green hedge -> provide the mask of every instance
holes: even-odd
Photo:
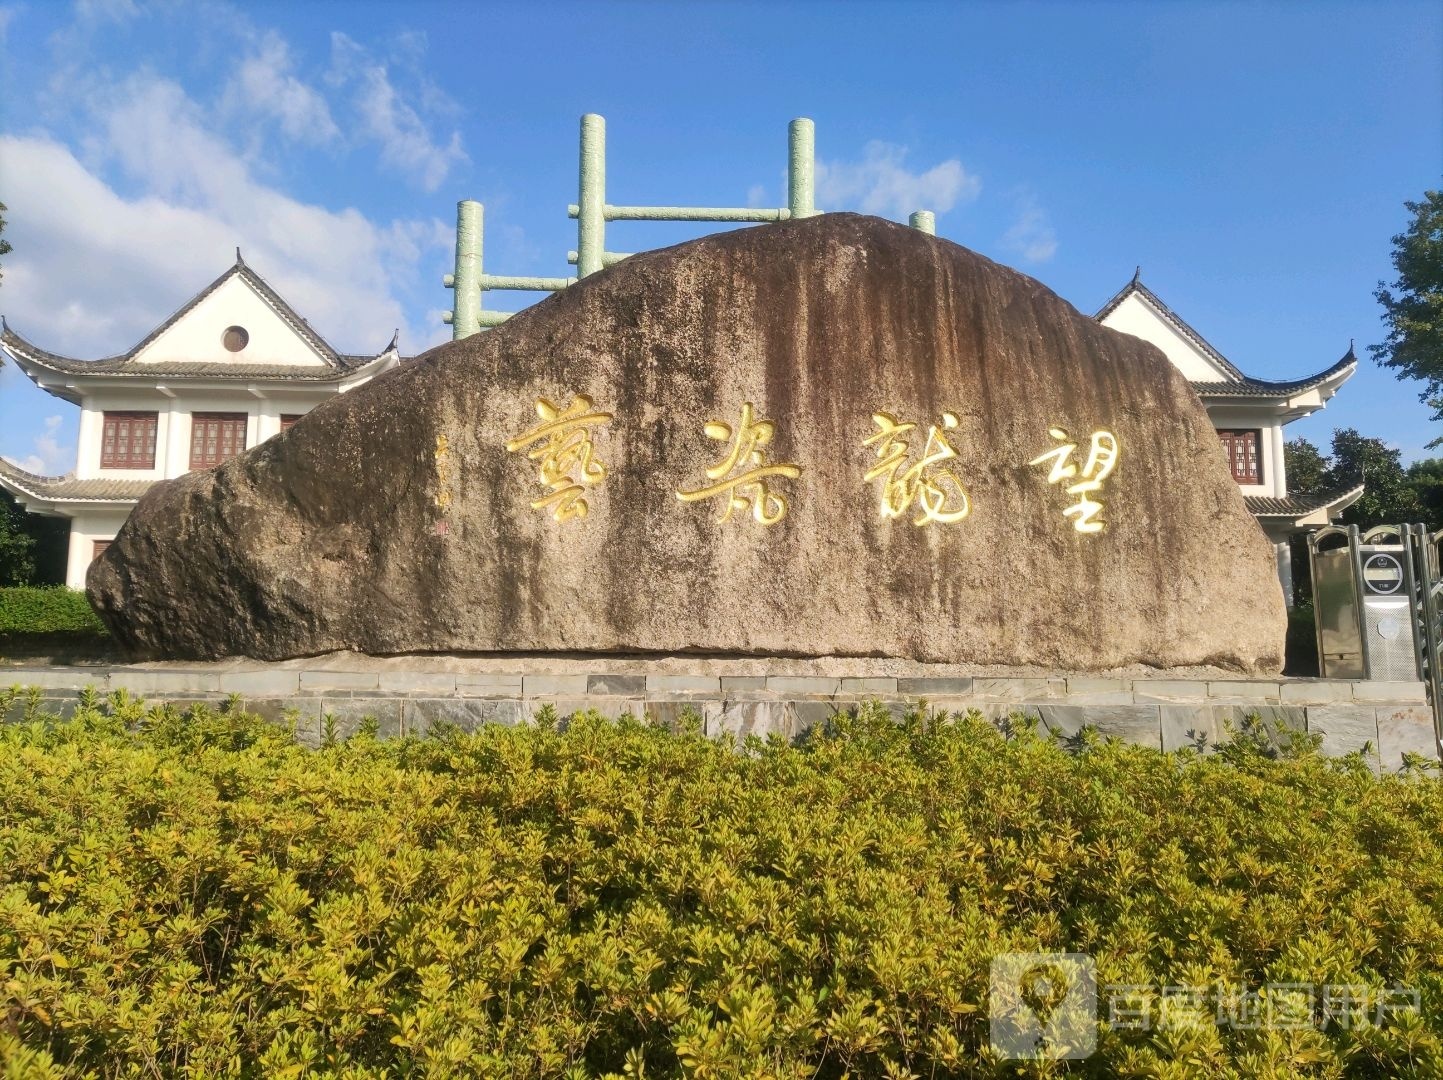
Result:
[[[53,587],[22,587],[0,588],[0,638],[8,636],[72,635],[99,637],[106,635],[106,630],[92,609],[84,592],[57,585]]]
[[[1376,779],[1360,759],[1323,759],[1304,742],[1276,759],[1267,740],[1244,736],[1207,758],[1093,740],[1066,749],[1019,726],[1007,737],[979,718],[892,720],[879,708],[838,722],[800,747],[752,740],[738,747],[628,721],[576,720],[381,742],[367,733],[309,752],[281,732],[237,711],[179,713],[117,701],[59,724],[22,699],[0,703],[22,722],[0,725],[0,987],[0,1054],[15,1075],[600,1077],[921,1077],[1051,1075],[1163,1077],[1438,1077],[1443,1039],[1443,782],[1422,771]],[[999,952],[1086,951],[1102,984],[1238,986],[1308,983],[1417,988],[1423,1009],[1390,1013],[1381,1025],[1240,1029],[1201,1021],[1149,1031],[1103,1028],[1094,1056],[1065,1066],[1000,1064],[988,1051],[989,964]]]

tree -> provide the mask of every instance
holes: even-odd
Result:
[[[3,233],[5,225],[4,213],[8,210],[4,203],[0,203],[0,256],[8,254],[12,251],[11,244],[3,238]],[[3,280],[3,272],[0,272],[0,280]]]
[[[1309,496],[1322,494],[1327,488],[1328,459],[1311,442],[1304,438],[1289,440],[1285,445],[1285,469],[1289,488],[1298,495]]]
[[[34,581],[36,569],[35,557],[36,539],[28,528],[27,515],[14,500],[8,497],[0,498],[0,587],[26,585]]]
[[[1424,521],[1435,530],[1443,526],[1443,459],[1433,458],[1416,461],[1407,470],[1408,483],[1413,487],[1424,510]]]
[[[1443,420],[1443,191],[1427,191],[1422,201],[1403,204],[1414,217],[1406,232],[1393,236],[1392,263],[1399,276],[1391,286],[1380,281],[1374,296],[1384,308],[1384,320],[1390,332],[1384,342],[1369,348],[1375,359],[1398,372],[1400,376],[1422,380],[1426,385],[1419,399],[1434,409],[1434,420]],[[1443,445],[1442,437],[1431,442],[1430,447]]]
[[[1429,472],[1429,463],[1419,462],[1406,472],[1401,465],[1399,450],[1389,448],[1382,440],[1361,435],[1356,429],[1346,428],[1334,431],[1330,455],[1325,456],[1305,438],[1290,440],[1285,446],[1285,462],[1290,490],[1305,497],[1342,493],[1364,482],[1364,495],[1340,517],[1343,524],[1357,524],[1365,529],[1378,524],[1395,524],[1425,520],[1435,525],[1443,523],[1443,517],[1428,511],[1433,504],[1424,495],[1431,485],[1439,485],[1439,507],[1443,509],[1443,461],[1434,462],[1439,474]]]
[[[1366,486],[1362,497],[1344,512],[1341,519],[1344,524],[1356,524],[1365,529],[1378,524],[1395,524],[1419,521],[1425,512],[1416,490],[1410,485],[1400,460],[1400,450],[1388,448],[1382,440],[1363,436],[1354,429],[1347,428],[1334,431],[1328,477],[1330,490],[1339,491],[1363,482]]]

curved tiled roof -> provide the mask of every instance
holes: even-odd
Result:
[[[1200,396],[1225,397],[1282,397],[1310,390],[1346,373],[1358,363],[1352,345],[1348,352],[1339,360],[1328,368],[1302,379],[1287,381],[1267,381],[1244,376],[1242,382],[1220,382],[1192,381],[1191,385]]]
[[[311,382],[335,382],[349,377],[385,357],[385,353],[375,356],[331,353],[336,362],[321,366],[248,364],[239,362],[231,364],[173,362],[169,363],[142,363],[132,359],[142,346],[138,346],[124,354],[97,360],[76,360],[40,349],[17,333],[0,316],[0,344],[20,358],[61,374],[98,375],[152,379],[158,377],[174,378],[281,379]]]
[[[146,480],[92,479],[77,479],[71,474],[55,477],[46,477],[23,469],[0,456],[0,485],[14,492],[45,501],[62,502],[127,503],[139,499],[155,481]]]
[[[1345,508],[1353,503],[1363,493],[1365,485],[1361,483],[1350,489],[1316,496],[1304,496],[1294,495],[1283,498],[1256,496],[1244,496],[1247,508],[1255,517],[1300,518],[1321,509],[1334,507]]]
[[[1139,269],[1130,281],[1097,312],[1094,319],[1100,323],[1131,295],[1139,295],[1182,336],[1192,343],[1231,378],[1217,381],[1191,381],[1191,385],[1200,396],[1246,398],[1284,397],[1312,389],[1348,372],[1357,363],[1352,344],[1342,358],[1325,370],[1298,380],[1274,381],[1251,378],[1225,357],[1141,281]]]
[[[338,353],[258,274],[245,263],[238,250],[235,264],[157,327],[146,338],[122,354],[95,360],[78,360],[41,349],[17,334],[0,315],[0,343],[17,355],[37,365],[62,374],[182,378],[275,379],[315,382],[339,381],[394,353],[395,338],[387,349],[376,355]],[[232,277],[243,278],[271,309],[323,359],[324,366],[196,363],[136,363],[135,357]]]

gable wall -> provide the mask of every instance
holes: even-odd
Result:
[[[135,360],[142,363],[170,363],[183,362],[312,366],[326,366],[326,361],[269,306],[244,279],[237,275],[230,278],[136,355]],[[249,333],[249,344],[239,352],[230,352],[223,344],[224,331],[234,325],[243,327]]]
[[[1101,321],[1102,325],[1140,338],[1157,346],[1186,378],[1192,381],[1230,381],[1231,377],[1218,367],[1193,343],[1175,330],[1162,318],[1137,294],[1132,293]]]

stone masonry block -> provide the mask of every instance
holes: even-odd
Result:
[[[457,687],[457,675],[453,673],[409,671],[383,671],[379,672],[379,690],[386,692],[398,692],[410,694],[421,693],[444,696],[456,693]]]
[[[522,679],[522,693],[524,698],[541,697],[581,697],[587,694],[589,676],[585,674],[559,675],[548,674],[525,674]]]
[[[532,721],[544,705],[551,704],[560,719],[567,720],[576,714],[592,711],[605,718],[615,720],[626,714],[638,719],[645,717],[645,700],[610,696],[605,697],[588,695],[583,697],[532,698],[525,701]]]
[[[970,677],[948,678],[914,677],[898,677],[897,682],[897,692],[903,696],[917,698],[928,698],[946,696],[955,697],[973,694],[975,680]]]
[[[238,693],[247,698],[280,698],[292,696],[298,693],[300,686],[300,671],[296,669],[265,668],[263,669],[223,672],[219,676],[219,690],[223,693]]]
[[[692,694],[721,694],[720,677],[714,676],[650,674],[646,676],[646,690],[648,694],[667,693]]]
[[[108,668],[91,669],[72,667],[56,667],[52,668],[0,668],[0,686],[7,688],[14,686],[39,688],[49,690],[79,690],[88,685],[95,687],[102,695],[107,689]]]
[[[1207,705],[1165,705],[1159,705],[1162,749],[1169,752],[1190,747],[1204,753],[1217,745],[1222,736],[1215,708]]]
[[[1139,678],[1133,682],[1134,701],[1139,704],[1150,703],[1189,703],[1204,704],[1208,701],[1207,682],[1199,680],[1186,680]]]
[[[1369,747],[1369,755],[1376,758],[1378,747],[1377,711],[1375,707],[1350,704],[1311,705],[1306,709],[1307,731],[1322,736],[1322,753],[1338,756]]]
[[[470,732],[490,723],[513,725],[523,723],[529,714],[521,701],[513,699],[465,698],[417,698],[405,700],[403,714],[403,732],[408,736],[425,736],[433,727],[443,723],[453,725]]]
[[[1251,717],[1256,717],[1260,726],[1260,733],[1275,747],[1281,748],[1289,741],[1290,733],[1303,732],[1307,730],[1307,708],[1300,706],[1219,704],[1213,706],[1219,725],[1219,740],[1226,742],[1242,731]]]
[[[1045,704],[1040,707],[1042,720],[1049,732],[1065,737],[1076,736],[1084,726],[1095,728],[1101,736],[1119,738],[1127,742],[1158,748],[1161,744],[1159,707],[1155,705],[1120,705],[1116,706],[1052,705]]]
[[[855,678],[843,677],[840,681],[839,693],[847,695],[885,696],[895,696],[898,691],[898,682],[897,678],[877,677],[861,677]]]
[[[116,668],[110,672],[107,686],[108,690],[125,689],[136,696],[162,698],[175,694],[216,693],[220,691],[220,675],[214,672]]]
[[[302,692],[316,692],[354,690],[379,690],[379,672],[353,672],[316,669],[303,669],[300,673],[299,687]]]
[[[1309,679],[1280,683],[1280,702],[1286,705],[1315,705],[1348,704],[1354,701],[1352,683],[1338,680]]]
[[[846,710],[830,702],[822,701],[795,701],[787,702],[792,718],[792,739],[798,739],[814,728],[825,726],[835,717]]]
[[[704,732],[711,733],[724,708],[722,702],[714,700],[700,700],[692,701],[668,699],[666,700],[648,700],[644,702],[645,713],[648,719],[673,731],[680,730],[683,715],[688,713],[701,718]]]
[[[1407,752],[1416,753],[1436,762],[1439,756],[1432,710],[1427,706],[1378,707],[1377,714],[1379,755],[1382,769],[1394,772],[1401,767],[1403,754]]]
[[[608,674],[593,674],[588,676],[587,693],[594,695],[627,696],[644,694],[646,687],[646,677],[642,675]]]
[[[1352,682],[1353,699],[1361,703],[1413,705],[1426,703],[1427,697],[1424,683],[1416,681],[1397,681],[1368,680]]]
[[[785,695],[834,696],[840,691],[840,679],[835,677],[799,676],[768,676],[767,681],[767,691]]]
[[[751,694],[766,691],[766,676],[721,676],[720,681],[721,694],[728,697],[736,693],[744,693]]]
[[[403,698],[381,698],[323,697],[321,701],[321,733],[324,738],[327,716],[332,719],[337,739],[347,738],[356,733],[368,716],[378,723],[378,737],[395,737],[402,734],[402,714]]]
[[[739,741],[749,735],[756,735],[764,739],[773,736],[790,740],[796,735],[796,718],[787,701],[739,701],[729,703],[713,712],[707,719],[705,733],[712,737],[722,734],[731,735]]]
[[[1280,703],[1280,682],[1249,680],[1217,680],[1208,682],[1207,687],[1208,700],[1222,704],[1264,705]]]
[[[1030,678],[975,678],[973,682],[973,694],[980,700],[999,702],[1022,702],[1027,703],[1056,700],[1065,696],[1065,683],[1064,679]]]
[[[1130,699],[1132,687],[1130,682],[1122,679],[1080,676],[1068,676],[1065,681],[1066,691],[1069,698],[1078,695],[1109,694],[1128,694]]]
[[[455,676],[457,691],[460,695],[471,697],[493,697],[518,698],[522,696],[523,677],[519,674],[460,673]]]

